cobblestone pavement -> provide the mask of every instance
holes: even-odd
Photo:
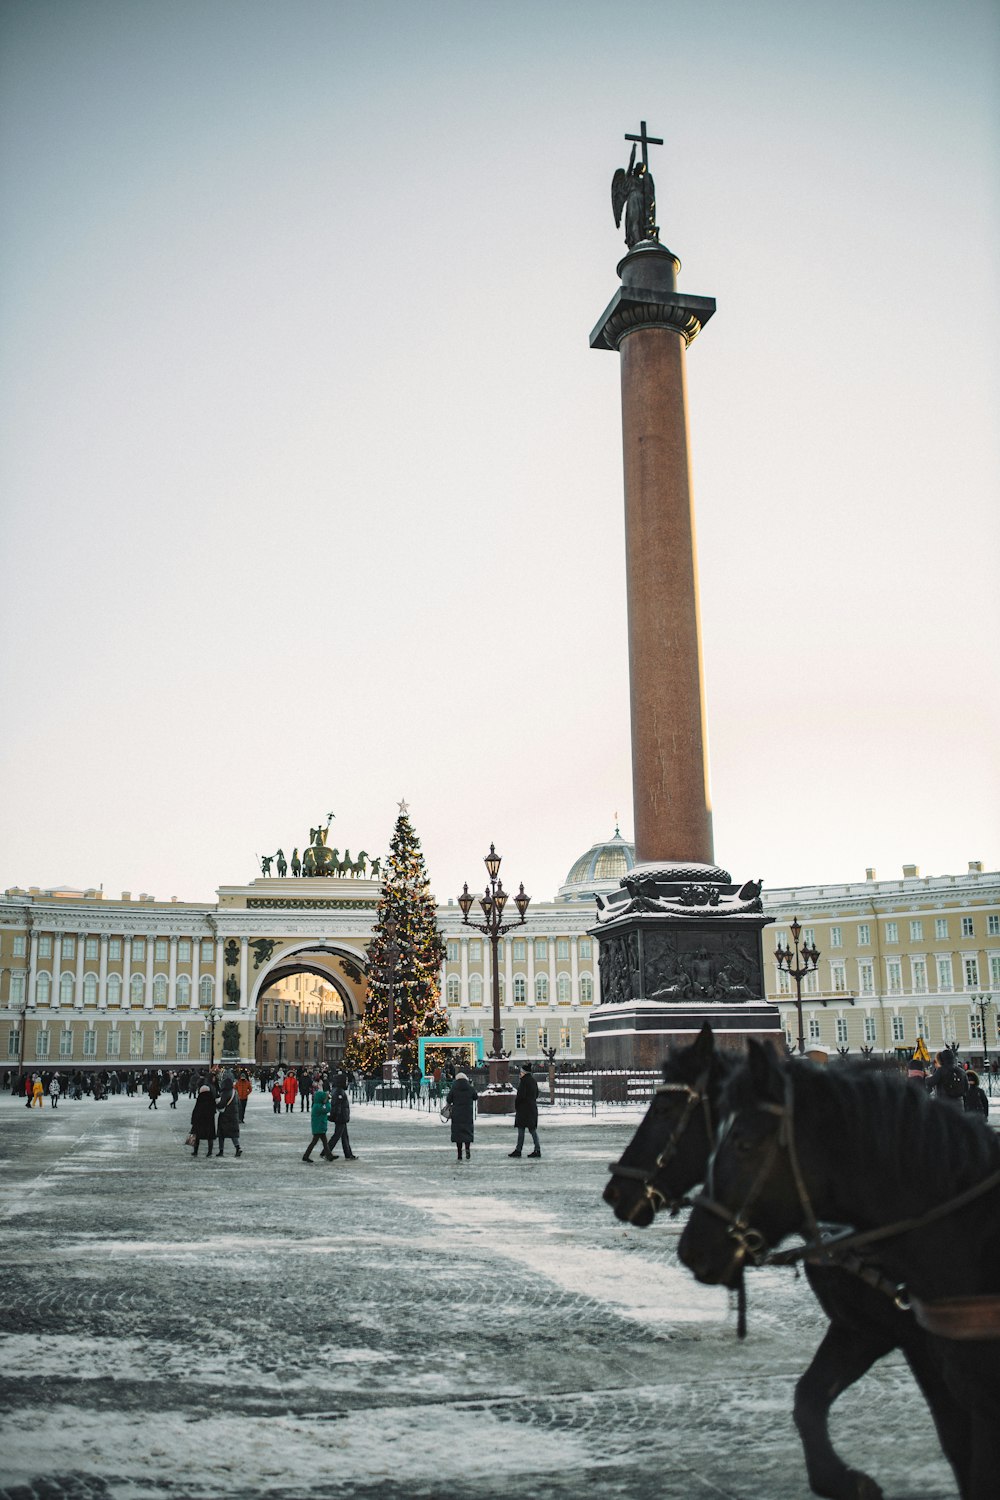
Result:
[[[439,1120],[362,1106],[350,1124],[358,1162],[302,1164],[307,1115],[273,1116],[269,1100],[255,1094],[248,1110],[242,1159],[192,1160],[183,1143],[189,1110],[122,1098],[30,1112],[17,1100],[0,1099],[0,1227],[4,1271],[0,1331],[0,1500],[139,1500],[143,1497],[389,1496],[479,1500],[580,1496],[583,1491],[631,1500],[787,1500],[809,1494],[791,1414],[792,1389],[826,1327],[805,1285],[790,1273],[757,1272],[750,1285],[750,1337],[738,1345],[725,1292],[697,1286],[674,1259],[679,1223],[627,1230],[600,1201],[608,1161],[620,1153],[639,1114],[542,1116],[543,1160],[510,1161],[511,1127],[480,1120],[471,1162],[458,1165]],[[902,1359],[892,1356],[838,1402],[833,1431],[841,1451],[877,1477],[892,1500],[934,1500],[956,1494],[925,1410]]]

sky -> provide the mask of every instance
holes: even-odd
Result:
[[[717,860],[736,876],[782,885],[897,876],[906,861],[934,875],[1000,865],[1000,701],[998,260],[1000,253],[1000,11],[986,0],[682,1],[627,10],[601,0],[475,3],[313,0],[5,0],[0,7],[0,631],[0,885],[93,887],[198,901],[255,876],[257,855],[307,842],[309,827],[334,810],[330,844],[383,854],[405,797],[439,900],[483,882],[482,854],[495,841],[507,882],[547,900],[593,841],[632,829],[618,358],[587,346],[626,250],[611,215],[609,182],[642,118],[666,144],[651,151],[661,238],[681,259],[680,290],[717,298],[718,313],[686,354]]]

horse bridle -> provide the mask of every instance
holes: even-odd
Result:
[[[683,1207],[690,1206],[691,1200],[685,1196],[680,1198],[670,1198],[655,1185],[655,1178],[676,1154],[692,1117],[700,1104],[703,1110],[707,1141],[711,1142],[714,1134],[710,1101],[707,1088],[710,1070],[706,1068],[693,1085],[681,1082],[665,1082],[655,1089],[653,1097],[675,1093],[687,1095],[686,1101],[678,1121],[650,1170],[625,1165],[620,1161],[609,1164],[608,1170],[613,1175],[640,1182],[643,1186],[643,1194],[656,1214],[666,1207],[673,1216]]]

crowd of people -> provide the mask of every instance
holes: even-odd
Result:
[[[928,1071],[925,1061],[915,1053],[907,1068],[907,1077],[919,1087],[926,1088],[936,1099],[952,1107],[976,1114],[980,1113],[985,1117],[989,1117],[989,1100],[981,1085],[979,1075],[966,1064],[962,1063],[953,1050],[946,1048],[935,1055],[933,1067]]]

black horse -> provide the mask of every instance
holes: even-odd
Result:
[[[829,1438],[829,1415],[834,1401],[880,1359],[899,1347],[931,1409],[943,1450],[960,1478],[970,1437],[969,1413],[950,1395],[929,1337],[910,1311],[860,1275],[835,1265],[805,1264],[806,1279],[831,1324],[809,1366],[796,1385],[793,1414],[802,1442],[810,1485],[815,1493],[836,1500],[879,1500],[881,1489],[867,1474],[843,1464]],[[639,1226],[647,1226],[663,1208],[674,1212],[685,1203],[685,1195],[704,1180],[725,1085],[744,1064],[743,1056],[716,1050],[712,1030],[706,1023],[694,1045],[673,1051],[664,1066],[664,1082],[618,1163],[614,1163],[604,1197],[618,1218]]]
[[[769,1050],[751,1042],[748,1065],[730,1076],[719,1107],[727,1120],[710,1163],[705,1193],[697,1200],[680,1242],[679,1256],[702,1282],[737,1285],[746,1259],[758,1260],[788,1234],[802,1233],[818,1255],[863,1252],[866,1260],[878,1264],[885,1282],[905,1287],[917,1318],[914,1323],[924,1334],[898,1338],[930,1406],[942,1444],[965,1500],[984,1500],[996,1494],[1000,1464],[1000,1346],[995,1329],[1000,1301],[1000,1144],[988,1128],[939,1103],[905,1081],[870,1069],[815,1068],[803,1062],[780,1065]],[[849,1239],[823,1250],[817,1221],[856,1226]],[[821,1494],[870,1494],[876,1491],[823,1488]]]

